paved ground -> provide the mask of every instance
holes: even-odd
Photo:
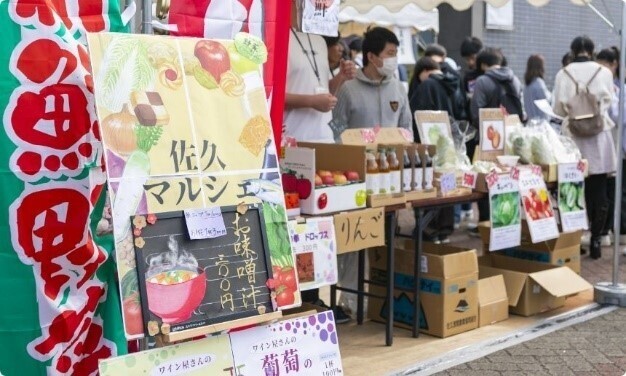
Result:
[[[451,368],[436,375],[467,376],[531,375],[535,376],[548,375],[560,376],[575,375],[614,375],[619,376],[626,375],[626,309],[619,309],[608,314],[546,335],[536,339],[494,353],[488,356]],[[613,247],[605,247],[600,260],[592,260],[586,255],[581,257],[582,276],[592,284],[612,281]],[[474,247],[480,250],[481,244],[479,239],[468,237],[465,231],[459,229],[451,238],[452,242]],[[402,230],[409,231],[414,226],[409,212],[398,220]],[[626,256],[620,255],[620,282],[626,283]]]
[[[617,376],[626,375],[626,309],[620,309],[606,315],[552,333],[465,364],[459,365],[436,375],[465,376],[531,375],[535,376],[548,375],[560,376],[575,375],[604,375]],[[592,284],[608,281],[612,281],[613,247],[604,247],[601,260],[593,260],[586,256],[582,256],[582,276]],[[626,257],[620,254],[620,282],[626,281]]]

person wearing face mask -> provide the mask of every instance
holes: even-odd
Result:
[[[407,95],[403,85],[394,75],[398,68],[397,54],[399,43],[398,39],[394,33],[384,28],[376,27],[366,32],[362,46],[364,67],[358,71],[354,80],[345,83],[337,93],[337,104],[333,112],[333,122],[336,129],[375,127],[402,127],[412,133],[412,119]]]

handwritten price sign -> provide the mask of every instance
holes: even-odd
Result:
[[[476,172],[471,171],[469,172],[465,172],[463,173],[462,182],[462,186],[468,188],[475,189],[477,182],[478,177],[478,173]]]
[[[519,180],[520,171],[519,170],[517,167],[513,167],[510,172],[510,174],[511,178],[515,180]]]
[[[499,176],[497,172],[494,170],[492,171],[486,175],[485,179],[487,183],[488,188],[492,188],[498,181],[499,180]]]
[[[187,227],[190,238],[195,240],[221,237],[227,234],[221,210],[219,207],[211,207],[213,208],[199,209],[185,210],[184,213]]]
[[[446,173],[441,176],[440,181],[440,189],[442,196],[446,196],[452,192],[456,189],[456,177],[455,173]]]
[[[536,175],[541,176],[543,176],[543,174],[541,166],[537,165],[531,165],[531,172]]]

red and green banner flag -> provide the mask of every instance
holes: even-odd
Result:
[[[0,375],[93,375],[97,373],[98,360],[125,353],[126,348],[115,278],[114,262],[111,256],[112,240],[95,236],[95,226],[102,215],[105,181],[102,147],[94,105],[93,84],[88,54],[85,46],[86,32],[125,31],[117,0],[0,0],[0,110],[3,126],[0,135],[0,172],[2,181],[0,199],[0,292],[3,301],[0,314]]]

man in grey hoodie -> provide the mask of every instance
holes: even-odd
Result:
[[[492,48],[486,48],[478,54],[477,59],[480,65],[479,68],[486,73],[479,77],[476,81],[470,107],[472,123],[478,127],[479,113],[480,108],[497,108],[502,105],[507,107],[507,111],[511,114],[518,114],[522,120],[523,118],[522,110],[514,111],[502,101],[505,99],[505,93],[509,93],[508,97],[516,97],[519,102],[518,104],[521,110],[521,99],[522,86],[519,80],[510,68],[502,65],[503,57],[499,50]]]
[[[384,28],[376,27],[366,33],[362,44],[363,60],[364,67],[357,72],[356,79],[345,83],[337,93],[337,104],[333,112],[333,122],[336,130],[341,130],[347,128],[369,128],[377,126],[386,127],[400,127],[405,128],[412,133],[412,121],[407,94],[401,82],[394,75],[398,69],[397,56],[399,42],[395,34]]]

